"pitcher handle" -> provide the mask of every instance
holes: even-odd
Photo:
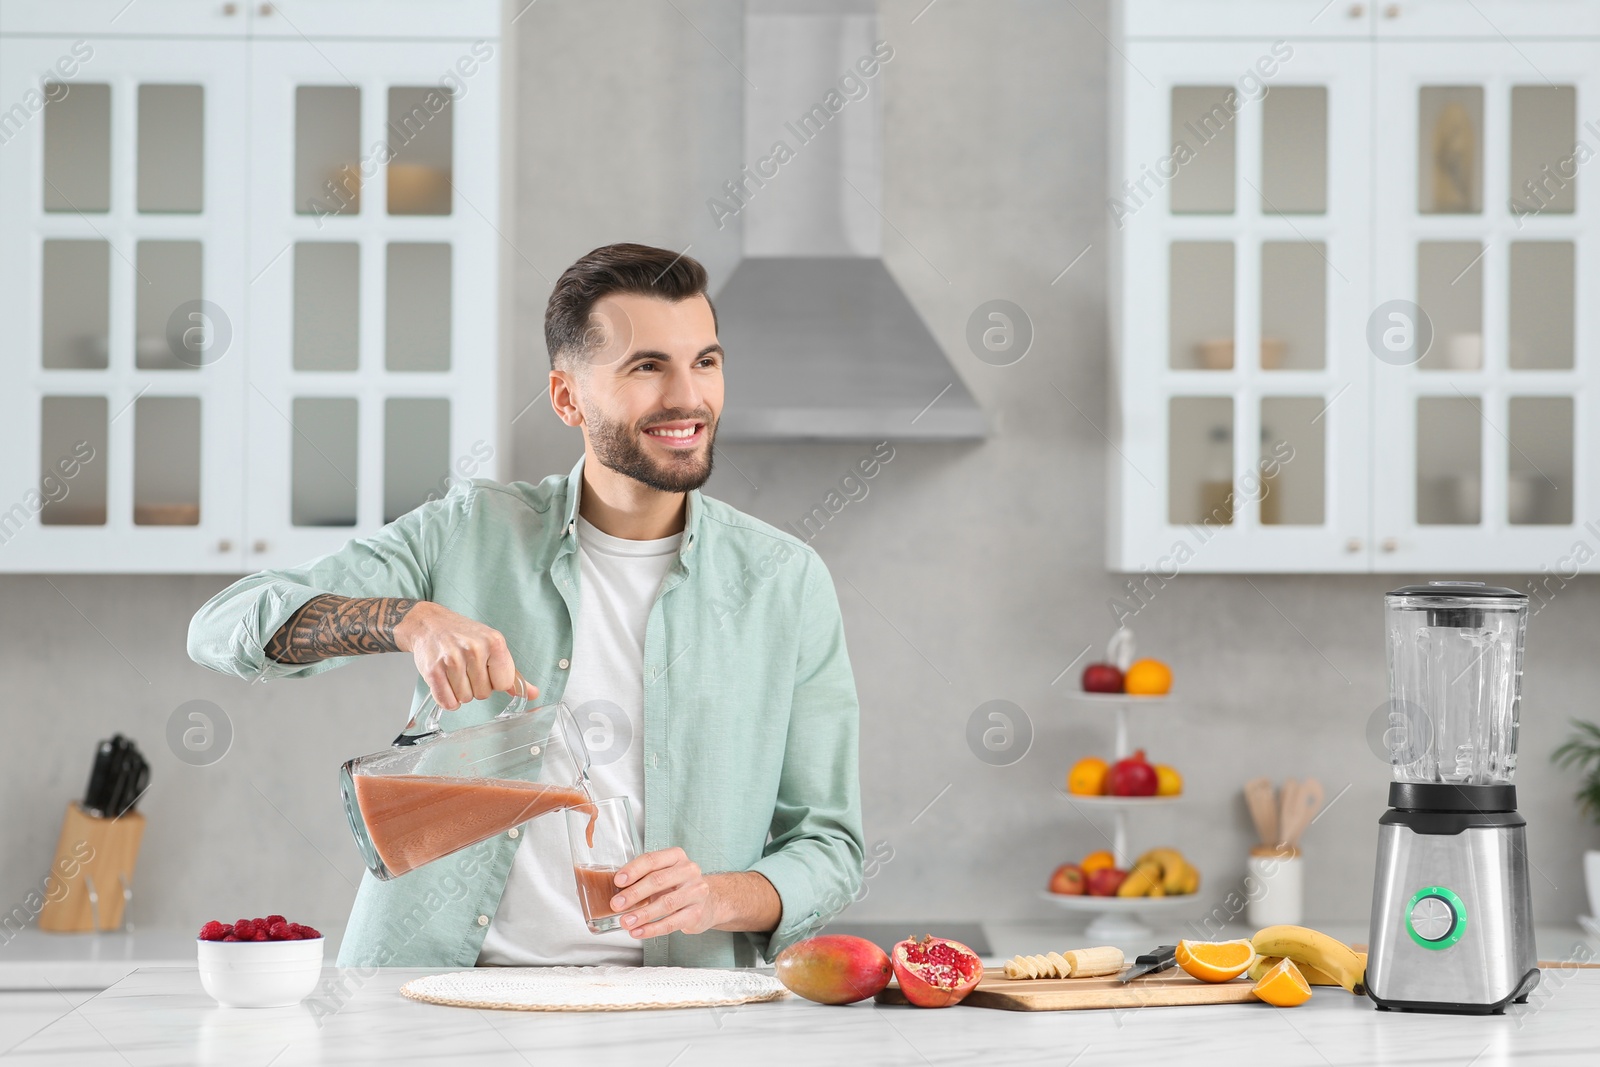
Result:
[[[440,726],[440,720],[443,710],[429,691],[401,733],[391,744],[395,747],[408,747],[444,734]],[[502,716],[522,713],[529,710],[530,702],[526,694],[514,694],[501,714]]]

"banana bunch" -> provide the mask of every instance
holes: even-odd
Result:
[[[1260,957],[1287,957],[1295,961],[1310,984],[1312,972],[1317,972],[1319,978],[1343,987],[1353,993],[1363,992],[1366,962],[1365,954],[1356,953],[1342,942],[1323,933],[1300,926],[1280,925],[1265,928],[1257,932],[1252,940],[1253,946]]]
[[[1116,892],[1118,897],[1156,897],[1191,894],[1198,891],[1200,874],[1177,850],[1170,848],[1156,848],[1148,851],[1138,859]]]

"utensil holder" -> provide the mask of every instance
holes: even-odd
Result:
[[[67,806],[38,921],[39,929],[54,932],[107,932],[123,929],[127,904],[131,901],[134,870],[145,824],[144,815],[131,809],[115,819],[91,815],[75,801]]]
[[[1248,923],[1257,928],[1281,924],[1298,925],[1302,922],[1303,902],[1303,862],[1299,849],[1281,849],[1263,846],[1253,847],[1247,861],[1246,897]]]

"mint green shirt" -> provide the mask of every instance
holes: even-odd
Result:
[[[721,502],[691,491],[681,546],[648,616],[643,657],[643,743],[645,850],[681,847],[704,872],[758,871],[775,886],[783,907],[773,932],[678,932],[642,941],[645,965],[750,967],[809,935],[853,900],[863,880],[858,758],[859,709],[836,594],[826,567],[810,546]],[[541,703],[562,699],[581,599],[575,525],[582,458],[569,474],[538,483],[463,482],[377,531],[300,567],[261,571],[226,587],[200,608],[189,626],[188,653],[200,665],[252,681],[311,676],[348,662],[349,656],[295,666],[266,658],[262,647],[305,602],[319,594],[430,600],[501,631],[522,674],[539,687]],[[475,965],[488,923],[497,909],[519,840],[501,835],[384,883],[365,873],[338,956],[339,966],[469,967]],[[498,693],[444,714],[447,728],[493,718],[511,698]],[[372,750],[389,743],[407,718],[397,706],[393,729],[373,734]],[[412,698],[413,711],[429,691],[419,676]],[[327,767],[327,789],[336,795],[337,767]]]

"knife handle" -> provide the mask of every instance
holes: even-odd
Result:
[[[1176,963],[1176,945],[1169,946],[1159,946],[1151,952],[1139,955],[1135,960],[1136,964],[1154,964],[1168,962]]]
[[[111,741],[102,741],[97,748],[88,783],[84,795],[83,806],[85,810],[98,814],[104,814],[109,802],[108,792],[113,750]]]
[[[141,756],[135,754],[135,768],[132,780],[132,794],[129,799],[126,810],[135,810],[139,799],[141,799],[148,787],[150,779],[150,766]]]

